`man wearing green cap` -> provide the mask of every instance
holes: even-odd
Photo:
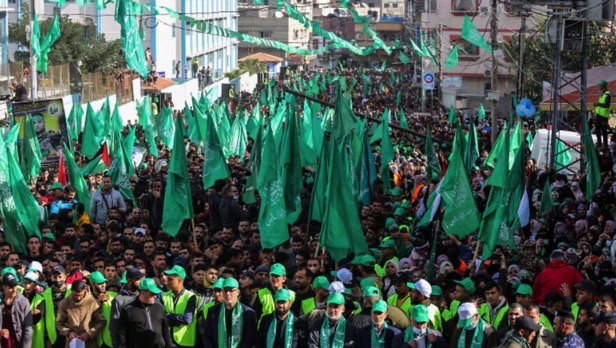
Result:
[[[284,288],[277,291],[274,297],[276,304],[276,308],[275,312],[264,316],[260,323],[255,348],[268,348],[277,347],[288,348],[305,347],[307,338],[306,334],[308,328],[306,322],[293,314],[290,310],[291,308],[290,298],[291,294],[289,290]]]
[[[343,295],[339,293],[333,293],[328,296],[326,315],[325,317],[315,321],[310,327],[308,337],[308,348],[317,348],[326,347],[333,348],[354,347],[356,343],[355,335],[355,331],[351,325],[347,325],[346,318],[342,315],[345,310],[345,299]],[[326,341],[322,346],[321,340]]]
[[[287,279],[285,267],[281,263],[276,263],[271,266],[269,274],[270,282],[268,286],[258,291],[257,296],[253,304],[254,309],[260,322],[262,318],[266,315],[274,312],[275,306],[273,295],[279,290],[285,287],[285,283]],[[295,292],[291,291],[290,290],[291,296],[290,302],[293,303],[295,299]]]
[[[257,327],[257,317],[254,310],[238,301],[239,295],[239,282],[234,278],[229,277],[224,279],[222,286],[223,290],[223,302],[219,304],[214,305],[208,312],[204,326],[204,347],[252,348],[255,342]]]
[[[330,284],[329,280],[324,276],[319,276],[314,279],[312,283],[312,287],[314,291],[314,297],[308,298],[302,301],[299,310],[300,315],[306,315],[316,309],[326,309],[326,302],[328,295],[328,291]]]
[[[23,294],[30,303],[32,314],[33,325],[32,348],[45,348],[47,342],[53,345],[56,341],[57,335],[55,328],[55,315],[51,295],[51,291],[45,291],[42,293],[37,293],[37,288],[38,274],[34,272],[29,272],[24,275],[23,283],[24,287]]]
[[[363,287],[362,292],[362,309],[360,313],[354,315],[349,319],[348,324],[352,325],[358,331],[368,326],[372,325],[371,311],[373,306],[376,302],[381,300],[381,294],[380,290],[372,285]],[[401,330],[405,329],[410,326],[410,321],[403,311],[396,307],[388,304],[387,317],[387,321],[397,328]]]
[[[122,348],[145,347],[162,348],[172,347],[172,343],[169,326],[163,305],[156,301],[156,297],[162,292],[157,286],[155,282],[152,278],[145,278],[140,281],[138,288],[138,296],[131,302],[122,308],[120,314],[117,344],[113,347]]]
[[[223,303],[223,290],[222,286],[224,281],[224,278],[218,278],[213,284],[213,294],[212,301],[208,302],[204,304],[202,309],[203,317],[202,315],[203,321],[207,318],[207,316],[210,308],[219,303]]]
[[[167,319],[172,331],[172,339],[176,347],[193,347],[196,343],[196,325],[197,321],[195,316],[196,310],[196,295],[184,287],[184,281],[186,277],[186,272],[181,266],[175,265],[170,269],[162,273],[167,277],[167,286],[170,290],[166,292],[162,295],[162,301],[167,315]]]
[[[388,325],[385,320],[388,318],[388,306],[386,302],[382,300],[378,300],[372,305],[371,314],[371,324],[359,330],[357,336],[357,343],[356,347],[367,348],[371,348],[400,347],[402,344],[402,335],[400,330],[393,326]]]
[[[524,306],[530,305],[532,302],[532,288],[530,285],[526,284],[520,284],[516,290],[515,292],[516,302]]]
[[[445,309],[441,314],[443,321],[443,332],[446,337],[449,338],[448,334],[450,335],[454,330],[457,325],[459,317],[458,316],[458,308],[462,302],[470,300],[475,293],[476,289],[474,282],[468,277],[459,281],[453,280],[456,285],[455,290],[453,293],[453,300],[450,304],[449,309]]]
[[[101,272],[97,271],[90,274],[89,278],[92,295],[98,300],[101,305],[104,318],[105,318],[105,327],[102,332],[98,337],[99,347],[112,347],[112,341],[109,327],[110,325],[112,302],[117,295],[118,294],[112,291],[107,291],[107,280]]]
[[[609,127],[608,122],[610,115],[611,96],[608,88],[608,84],[606,80],[601,80],[598,85],[599,85],[601,94],[600,95],[597,103],[594,104],[595,108],[594,110],[595,116],[595,129],[597,140],[597,147],[608,147],[608,142],[607,140],[608,136],[607,132]]]
[[[411,318],[411,326],[405,330],[403,340],[409,347],[421,347],[419,346],[437,348],[448,347],[448,344],[439,331],[430,329],[428,325],[430,321],[428,309],[424,304],[418,304],[413,307]]]

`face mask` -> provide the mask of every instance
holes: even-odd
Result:
[[[427,329],[419,329],[415,327],[413,327],[413,331],[416,337],[425,335],[427,333]]]
[[[609,247],[612,245],[612,240],[607,240],[606,242],[606,246]]]
[[[60,280],[58,281],[52,282],[52,286],[53,284],[55,287],[59,287],[58,288],[63,286],[64,284],[64,280]]]
[[[238,200],[239,199],[239,195],[234,195],[233,198],[234,200]]]
[[[470,323],[469,325],[465,327],[465,330],[473,330],[477,325],[477,323]]]

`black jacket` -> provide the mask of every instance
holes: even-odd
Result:
[[[243,210],[240,205],[238,201],[227,195],[224,195],[220,201],[219,210],[222,221],[223,227],[232,227],[235,231],[239,225],[239,221],[246,220],[248,219],[248,213]]]
[[[242,305],[243,315],[243,331],[241,337],[241,341],[238,348],[252,348],[255,342],[257,327],[257,319],[255,311],[249,307],[238,302],[238,305]],[[205,325],[204,334],[204,347],[218,347],[218,323],[221,310],[221,306],[225,303],[219,303],[210,308],[204,324]]]
[[[137,298],[123,307],[121,311],[118,332],[118,348],[124,348],[128,347],[133,348],[137,347],[150,348],[170,348],[172,343],[168,324],[163,305],[157,302],[151,305],[144,305]]]
[[[392,326],[388,326],[385,333],[385,342],[384,347],[391,347],[396,348],[401,347],[403,340],[403,335],[400,330]],[[357,334],[357,343],[355,347],[362,348],[372,348],[372,324],[359,330]]]
[[[307,343],[308,325],[305,321],[296,316],[294,318],[293,333],[292,348],[307,348]],[[271,324],[275,317],[275,313],[271,313],[263,317],[260,324],[255,345],[255,348],[263,348],[267,347],[266,341],[268,332]],[[277,339],[274,345],[274,348],[291,348],[289,347],[284,347],[284,338],[285,326],[280,322],[276,332],[277,334]]]
[[[315,321],[310,327],[308,337],[308,348],[320,348],[320,330],[325,318],[325,316]],[[356,337],[356,333],[354,327],[347,322],[346,323],[344,345],[345,348],[355,347],[357,343]],[[335,333],[335,329],[332,327],[330,331],[330,340]]]

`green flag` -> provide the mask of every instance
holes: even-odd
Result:
[[[257,181],[258,173],[261,163],[262,153],[263,145],[262,147],[263,130],[263,126],[258,126],[256,130],[257,132],[253,138],[254,139],[254,143],[251,150],[248,165],[248,169],[251,174],[246,180],[246,184],[244,187],[244,191],[242,194],[242,201],[246,204],[252,204],[257,202],[255,195],[257,187]]]
[[[169,106],[164,106],[159,114],[156,118],[158,122],[157,125],[157,132],[159,140],[170,150],[172,150],[175,143],[174,137],[177,132],[175,128],[177,123],[174,123],[172,114],[173,112]]]
[[[130,183],[129,177],[134,173],[134,168],[132,174],[131,171],[132,164],[130,156],[127,152],[123,142],[118,142],[115,148],[115,152],[112,155],[112,162],[107,174],[111,176],[112,181],[117,187],[123,198],[132,201],[136,206],[136,201]]]
[[[554,206],[554,203],[551,190],[549,179],[546,176],[543,192],[541,199],[539,212],[541,216],[544,216],[551,211]]]
[[[173,141],[174,141],[167,178],[167,184],[165,192],[162,223],[161,228],[168,234],[175,237],[186,219],[191,219],[194,215],[193,211],[191,187],[187,166],[185,145],[184,144],[184,126],[180,117],[176,117]]]
[[[230,154],[232,155],[239,156],[240,162],[244,162],[244,154],[248,143],[247,132],[245,126],[244,120],[240,117],[236,117],[231,127],[231,141],[229,146]]]
[[[586,163],[586,199],[590,202],[601,184],[601,177],[599,164],[597,154],[587,122],[584,122],[584,138],[583,140],[584,152]]]
[[[285,132],[283,142],[282,152],[280,154],[280,162],[282,165],[282,169],[279,175],[281,176],[284,189],[284,199],[287,215],[287,223],[292,224],[296,222],[302,210],[301,199],[301,193],[303,189],[303,176],[302,171],[300,141],[298,120],[293,109],[287,115]]]
[[[284,187],[283,180],[279,174],[278,165],[279,159],[277,155],[276,145],[271,127],[268,127],[263,143],[263,149],[257,181],[257,189],[262,200],[260,207],[258,221],[259,230],[261,231],[261,245],[265,248],[275,248],[289,239],[287,220],[287,212],[285,206]]]
[[[138,15],[135,10],[137,7],[133,5],[133,1],[127,0],[116,0],[115,20],[121,25],[121,40],[123,51],[128,67],[139,74],[144,79],[146,79],[148,74],[148,69],[145,57],[145,53],[140,35],[139,34],[139,28],[136,19]]]
[[[457,112],[454,106],[452,105],[451,104],[448,114],[448,122],[452,124],[453,124],[457,116]]]
[[[11,176],[9,165],[9,159],[10,155],[8,149],[2,136],[0,134],[0,211],[3,221],[4,234],[6,241],[12,245],[14,250],[25,253],[27,244],[26,234],[21,223],[20,217],[18,215],[17,206],[12,191],[13,186],[10,180]],[[29,189],[26,188],[25,192],[30,193]],[[18,126],[13,128],[18,131]],[[38,209],[35,211],[38,213]]]
[[[441,168],[436,151],[433,144],[430,127],[428,127],[426,139],[425,149],[425,153],[427,157],[427,179],[431,182],[440,180],[441,174]]]
[[[91,196],[89,188],[84,178],[81,174],[80,170],[74,159],[73,153],[69,149],[65,143],[64,146],[64,152],[66,167],[67,167],[69,183],[75,187],[77,200],[83,204],[84,204],[86,213],[90,208],[90,202]]]
[[[480,106],[478,110],[478,117],[480,121],[483,121],[486,117],[486,113],[483,104],[480,104]]]
[[[34,14],[33,19],[33,27],[31,35],[32,49],[32,54],[38,58],[41,56],[41,45],[40,41],[41,39],[41,35],[38,18],[38,15]]]
[[[53,20],[49,30],[47,34],[43,40],[40,44],[40,55],[37,60],[37,70],[44,74],[47,74],[48,68],[48,55],[54,43],[60,38],[61,34],[60,25],[60,20],[57,12]],[[40,30],[39,33],[40,36]]]
[[[381,178],[383,182],[383,188],[386,193],[393,189],[391,179],[389,164],[389,162],[394,160],[395,154],[389,132],[389,117],[390,113],[389,110],[385,110],[382,120],[382,124],[381,147],[382,148],[381,155]]]
[[[475,165],[476,161],[480,156],[478,142],[478,138],[476,128],[474,122],[470,122],[469,129],[469,133],[468,140],[466,144],[466,148],[464,154],[465,167],[466,167],[468,173],[471,173]]]
[[[399,52],[399,61],[404,64],[406,65],[410,63],[411,61],[411,60],[404,52],[400,51]]]
[[[150,97],[145,96],[142,103],[137,102],[137,108],[139,115],[139,122],[142,127],[145,134],[145,139],[148,146],[148,151],[152,156],[158,157],[158,151],[156,145],[155,134],[155,130],[153,129],[152,112],[152,107]]]
[[[484,161],[483,165],[487,167],[494,168],[494,162],[499,154],[507,138],[509,133],[508,128],[504,128],[500,133],[492,147],[487,159]]]
[[[103,123],[97,113],[95,113],[90,103],[88,103],[86,110],[86,116],[81,149],[81,153],[88,158],[93,158],[100,149],[100,146],[103,141],[105,136]]]
[[[207,119],[207,126],[205,130],[205,140],[203,150],[204,163],[202,176],[203,184],[203,188],[207,189],[213,186],[216,180],[225,179],[230,175],[227,164],[224,157],[223,150],[218,134],[217,130],[214,124],[214,116],[210,115]]]
[[[462,27],[461,37],[470,43],[491,53],[492,49],[474,25],[470,18],[465,14],[464,20],[463,29]]]
[[[41,167],[42,156],[39,143],[34,126],[34,122],[44,122],[42,114],[32,117],[29,113],[26,116],[21,118],[20,127],[22,135],[20,146],[20,165],[21,171],[26,182],[31,183],[37,178]]]
[[[405,129],[409,129],[408,122],[405,113],[403,109],[401,109],[400,112],[400,121],[399,123],[400,127]]]
[[[445,62],[445,67],[449,70],[451,70],[456,67],[459,61],[459,58],[458,49],[457,45],[453,45],[453,46]]]
[[[555,165],[557,172],[563,169],[572,161],[572,157],[566,144],[564,144],[557,136],[556,143],[556,148]]]
[[[364,205],[372,204],[374,193],[373,185],[377,178],[375,160],[371,150],[368,136],[365,132],[363,139],[361,153],[361,157],[359,165],[359,173],[357,176],[359,179],[359,201]]]
[[[408,40],[412,43],[411,44],[413,49],[417,55],[417,56],[421,58],[426,56],[426,52],[425,52],[411,39]]]

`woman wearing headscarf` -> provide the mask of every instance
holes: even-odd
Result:
[[[386,274],[383,278],[383,294],[385,294],[389,297],[395,293],[394,283],[398,273],[400,269],[399,266],[399,262],[395,261],[395,259],[389,259],[385,264],[385,270]]]

